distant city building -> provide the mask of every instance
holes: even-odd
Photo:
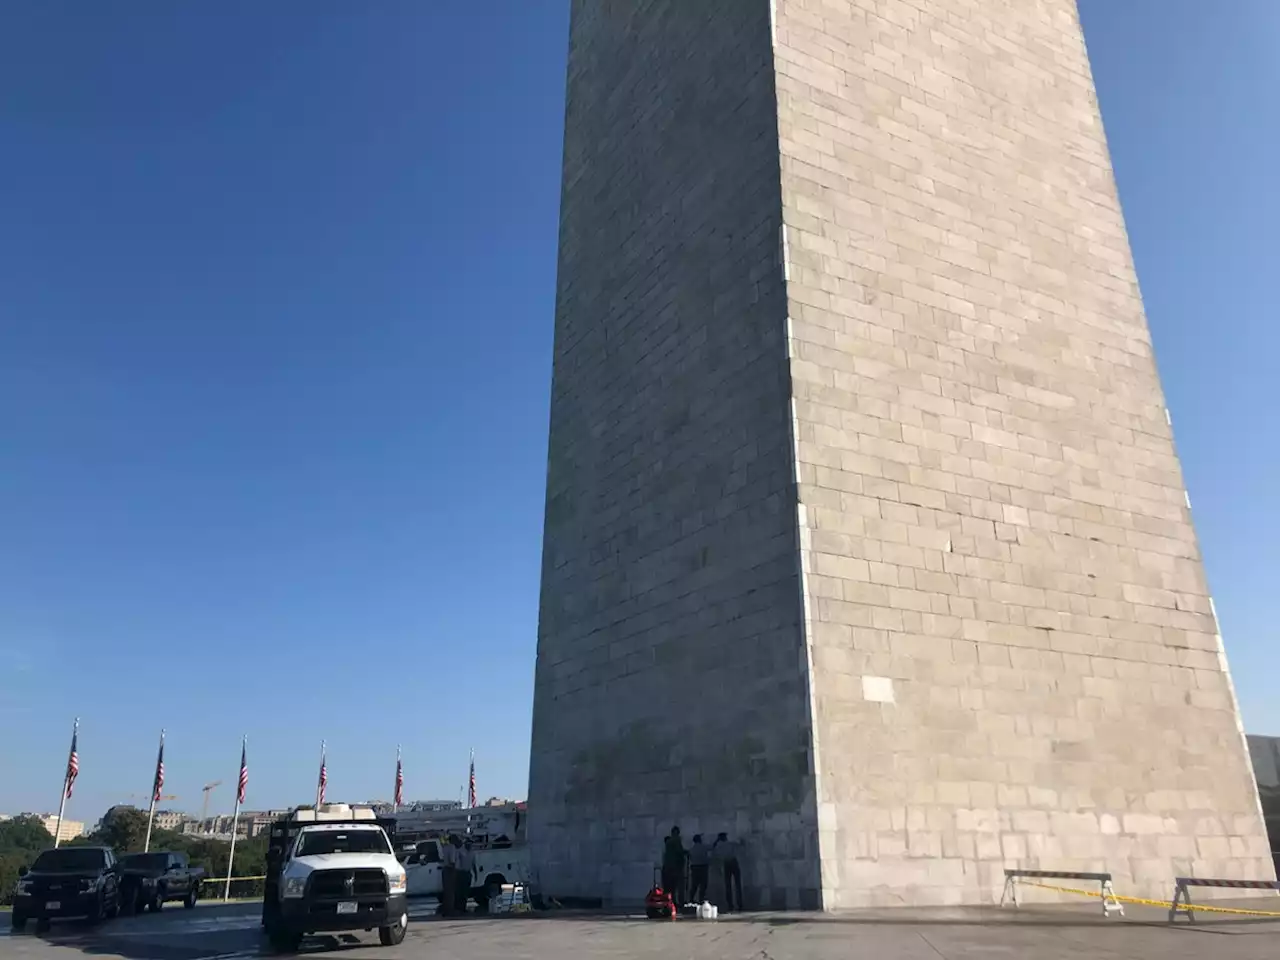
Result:
[[[186,814],[178,811],[164,810],[157,810],[154,815],[153,825],[155,829],[174,831],[178,831],[184,823],[190,819]]]
[[[18,818],[30,818],[39,822],[48,832],[52,838],[57,827],[57,816],[49,814],[20,813],[15,815],[0,813],[0,822],[8,821]],[[85,833],[85,824],[80,821],[64,819],[62,823],[61,836],[62,840],[69,840],[81,836]]]
[[[425,801],[416,801],[405,805],[406,809],[418,812],[443,812],[453,810],[462,809],[463,805],[460,800],[429,800]]]
[[[230,839],[233,828],[237,837],[243,839],[257,836],[267,830],[272,822],[288,813],[288,810],[268,810],[266,811],[241,811],[237,822],[231,815],[221,815],[207,818],[203,820],[189,819],[181,825],[180,831],[185,834],[217,839]]]
[[[229,839],[231,835],[233,818],[229,815],[220,815],[198,820],[194,819],[187,821],[182,825],[181,830],[184,834],[208,837]],[[240,832],[241,836],[248,835]]]
[[[517,802],[511,799],[494,796],[489,798],[484,802],[483,806],[490,807],[508,806]]]
[[[240,820],[237,831],[238,835],[245,837],[255,837],[268,830],[272,822],[288,814],[289,810],[270,810],[266,811],[241,811]]]
[[[57,814],[35,814],[34,817],[41,822],[51,837],[55,837],[60,842],[68,841],[85,835],[86,831],[86,824],[82,821],[73,820],[64,818],[59,826]]]
[[[462,809],[462,802],[457,800],[427,800],[423,801],[410,801],[400,805],[399,812],[420,812],[424,813],[441,812]],[[374,811],[380,814],[395,812],[395,806],[391,801],[377,800],[375,801],[367,801],[362,805],[371,807]]]

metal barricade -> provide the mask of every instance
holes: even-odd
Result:
[[[1021,906],[1018,899],[1018,884],[1020,880],[1070,880],[1094,882],[1100,884],[1100,896],[1104,917],[1108,917],[1114,912],[1124,917],[1124,907],[1116,898],[1112,883],[1112,875],[1107,873],[1035,870],[1005,869],[1006,880],[1000,903],[1003,907],[1007,899],[1011,899],[1015,907]]]
[[[1280,892],[1280,881],[1260,881],[1207,878],[1181,877],[1175,879],[1175,891],[1170,905],[1169,922],[1174,923],[1179,914],[1186,915],[1191,923],[1196,922],[1188,890],[1193,887],[1229,889],[1268,890]]]

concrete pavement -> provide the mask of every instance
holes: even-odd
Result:
[[[764,958],[768,960],[847,960],[853,956],[882,960],[975,960],[994,956],[1022,960],[1190,960],[1208,955],[1215,960],[1271,960],[1280,955],[1280,921],[1205,917],[1199,924],[1168,927],[1160,910],[1130,906],[1128,918],[1105,921],[1090,908],[1026,907],[1022,909],[904,910],[862,911],[840,915],[758,914],[704,922],[688,919],[666,924],[628,916],[560,914],[443,920],[434,917],[434,902],[414,902],[409,934],[402,946],[381,948],[374,933],[341,938],[310,938],[304,944],[303,955],[337,953],[344,960],[410,960],[443,956],[456,960],[562,960],[566,957],[617,958]],[[46,934],[36,935],[30,925],[25,934],[0,933],[0,957],[4,960],[77,960],[85,956],[110,960],[253,960],[271,955],[259,932],[257,905],[210,905],[191,911],[172,909],[159,914],[122,918],[93,929],[77,922],[57,924]],[[1242,902],[1255,909],[1277,909],[1280,898]]]

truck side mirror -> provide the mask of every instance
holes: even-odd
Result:
[[[27,875],[29,869],[25,866],[20,866],[17,871],[17,877],[21,878]]]

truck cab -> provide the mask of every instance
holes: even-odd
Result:
[[[372,810],[331,803],[316,810],[300,808],[271,826],[262,922],[272,946],[278,951],[295,952],[307,934],[378,929],[382,945],[400,944],[407,933],[406,873],[394,853],[387,823],[379,820]]]
[[[175,852],[148,852],[124,855],[120,860],[120,888],[122,905],[140,914],[145,908],[157,913],[165,902],[182,901],[187,909],[195,908],[204,874],[203,868],[190,868],[186,854]]]
[[[11,922],[14,929],[21,930],[29,920],[35,920],[38,931],[47,930],[52,919],[66,917],[85,917],[94,922],[117,915],[119,908],[119,867],[113,851],[108,847],[88,846],[71,846],[46,850],[40,854],[29,871],[21,870],[13,901]]]

